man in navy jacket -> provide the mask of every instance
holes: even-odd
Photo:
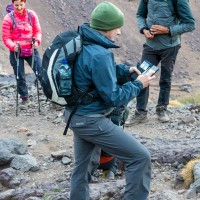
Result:
[[[91,93],[95,100],[89,103],[85,101],[78,107],[76,112],[71,119],[70,126],[74,134],[74,168],[72,173],[70,195],[70,200],[89,200],[88,169],[92,154],[96,146],[112,156],[120,160],[125,163],[126,184],[124,200],[146,200],[150,190],[151,170],[151,161],[149,151],[131,135],[126,132],[119,126],[114,124],[108,116],[112,111],[116,107],[127,105],[129,101],[136,97],[143,88],[147,87],[154,77],[150,76],[153,74],[139,75],[137,79],[133,81],[129,81],[122,85],[118,85],[117,80],[118,77],[130,76],[135,71],[139,73],[135,67],[130,67],[123,64],[115,64],[114,55],[110,48],[118,48],[114,41],[117,36],[121,34],[121,28],[124,23],[124,16],[121,10],[111,3],[106,1],[99,4],[92,12],[91,17],[90,24],[83,24],[80,28],[84,45],[77,59],[74,76],[76,85],[80,90],[84,91],[91,87],[95,88]],[[72,108],[68,106],[65,111],[65,119],[67,121]]]

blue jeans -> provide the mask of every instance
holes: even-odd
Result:
[[[10,51],[10,63],[13,68],[13,70],[17,80],[18,93],[19,93],[21,97],[28,97],[28,88],[26,84],[25,73],[24,65],[24,61],[26,61],[33,70],[33,71],[35,74],[37,70],[38,72],[41,67],[41,60],[38,52],[37,49],[34,49],[34,62],[32,67],[32,60],[33,56],[28,57],[24,58],[19,57],[19,66],[17,66],[17,61],[16,56],[17,56],[15,52]],[[17,78],[18,75],[18,80]]]
[[[157,107],[164,106],[166,109],[169,103],[170,93],[171,88],[172,74],[174,67],[177,55],[180,48],[180,45],[173,47],[161,50],[155,50],[148,46],[148,45],[144,44],[143,47],[143,51],[141,60],[141,64],[144,60],[146,60],[157,66],[160,62],[161,63],[161,67],[159,84],[160,88],[159,96],[156,108]],[[149,95],[149,87],[143,89],[137,97],[136,110],[140,113],[146,114],[147,112],[147,107]]]
[[[126,132],[121,128],[113,123],[109,118],[103,117],[97,117],[99,118],[74,115],[71,120],[70,127],[73,131],[74,135],[74,167],[71,178],[70,200],[90,200],[89,194],[88,171],[88,167],[90,163],[92,154],[96,146],[97,146],[104,151],[109,154],[125,163],[125,167],[126,185],[124,199],[127,200],[146,200],[148,196],[150,188],[151,172],[151,160],[150,155],[147,149],[132,136]],[[65,111],[65,120],[67,120],[69,115],[68,111]]]

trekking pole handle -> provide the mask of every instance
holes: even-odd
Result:
[[[35,37],[34,36],[32,39],[32,46],[36,41]]]
[[[18,52],[20,52],[20,44],[21,43],[17,42]]]

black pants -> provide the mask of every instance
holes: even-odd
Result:
[[[17,64],[16,53],[11,51],[10,52],[10,63],[13,68],[15,76],[17,77],[18,75],[18,91],[20,95],[20,97],[27,97],[28,95],[28,89],[26,83],[25,75],[24,62],[25,60],[29,65],[30,67],[34,67],[32,69],[34,72],[35,74],[41,67],[41,60],[38,53],[37,49],[34,49],[34,62],[33,66],[31,66],[32,64],[32,60],[33,56],[28,57],[24,58],[25,57],[21,58],[20,56],[19,61],[19,66],[17,66]]]
[[[180,45],[173,47],[161,50],[155,50],[149,47],[148,45],[144,44],[143,46],[143,50],[141,62],[145,61],[146,60],[157,66],[160,62],[161,64],[161,68],[159,84],[160,88],[159,96],[157,104],[157,107],[164,106],[165,108],[169,104],[170,92],[171,88],[172,74],[174,67],[177,55],[180,48]],[[147,106],[149,95],[149,87],[148,87],[144,89],[143,89],[137,97],[136,99],[137,99],[136,109],[140,112],[145,113],[143,114],[147,113]]]

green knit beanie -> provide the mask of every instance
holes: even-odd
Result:
[[[110,2],[105,1],[96,6],[91,15],[90,26],[92,28],[98,30],[106,31],[115,29],[123,26],[124,22],[124,15],[120,9]]]

